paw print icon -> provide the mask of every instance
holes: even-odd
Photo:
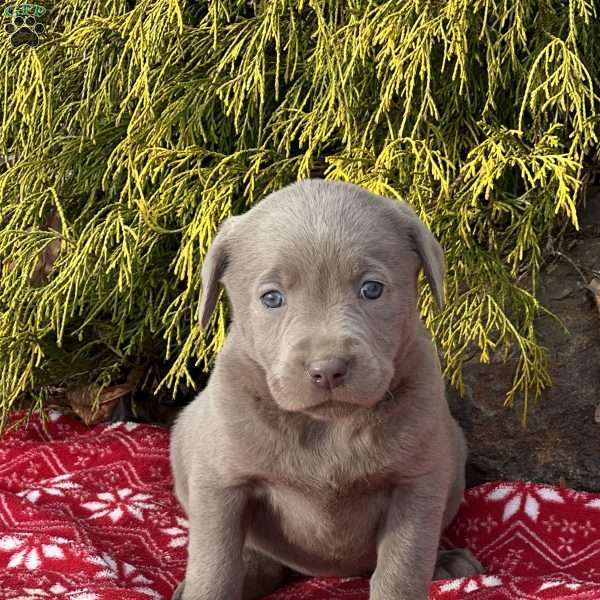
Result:
[[[39,35],[43,34],[45,30],[44,26],[34,15],[30,15],[24,18],[20,16],[15,17],[12,22],[4,24],[4,29],[10,36],[10,40],[14,48],[25,44],[35,48],[39,43]]]

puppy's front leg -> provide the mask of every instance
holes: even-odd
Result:
[[[189,522],[188,560],[183,588],[178,590],[182,600],[241,600],[242,596],[244,575],[244,565],[242,556],[244,540],[243,517],[247,502],[247,491],[241,487],[222,489],[202,488],[191,486],[187,507]]]
[[[393,491],[387,514],[378,536],[377,565],[370,582],[370,600],[426,600],[434,571],[446,498],[436,494],[435,488],[420,484],[398,487]]]

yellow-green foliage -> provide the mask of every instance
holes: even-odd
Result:
[[[91,380],[106,385],[145,356],[166,356],[173,364],[163,383],[173,389],[190,378],[190,364],[209,363],[223,341],[227,314],[222,303],[207,336],[201,335],[195,318],[200,292],[200,265],[219,223],[284,184],[309,175],[348,180],[412,204],[442,242],[448,259],[448,309],[436,316],[428,288],[423,288],[422,310],[446,357],[448,378],[458,387],[465,350],[476,344],[485,362],[493,351],[516,352],[517,366],[508,404],[519,394],[536,396],[549,381],[546,356],[537,341],[534,320],[543,310],[534,295],[545,242],[557,223],[577,226],[576,205],[589,162],[597,160],[600,60],[600,16],[592,0],[313,0],[217,0],[196,2],[180,0],[56,0],[44,19],[47,32],[38,48],[11,47],[7,35],[0,45],[1,91],[0,149],[9,167],[0,175],[0,260],[3,264],[0,298],[0,404],[4,412],[29,394],[40,404],[56,386]],[[31,285],[41,251],[58,238],[62,250],[45,285]],[[52,209],[62,220],[62,232],[43,227]]]

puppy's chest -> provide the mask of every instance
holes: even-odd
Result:
[[[389,500],[390,490],[382,480],[346,480],[342,477],[332,475],[328,481],[318,477],[313,480],[282,481],[266,486],[257,506],[256,536],[261,537],[267,529],[269,538],[279,547],[290,544],[308,557],[313,556],[341,561],[354,560],[361,552],[372,553],[378,527],[385,514]]]
[[[296,493],[319,498],[328,505],[344,501],[348,497],[355,497],[377,491],[391,486],[394,473],[397,468],[397,462],[389,448],[381,446],[372,440],[367,443],[362,439],[341,441],[324,438],[305,445],[293,442],[278,446],[258,468],[267,476],[265,480],[277,488],[292,490]]]
[[[378,526],[386,511],[393,484],[391,470],[383,468],[370,452],[349,445],[341,449],[332,445],[314,445],[309,449],[294,448],[294,452],[283,452],[271,462],[269,471],[263,471],[264,475],[256,489],[257,494],[252,532],[259,545],[278,552],[289,552],[288,563],[295,568],[304,567],[304,572],[311,573],[311,560],[332,560],[331,569],[357,559],[357,548],[364,552],[365,565],[369,564],[373,557],[375,539]]]
[[[356,457],[352,459],[323,455],[320,460],[313,458],[305,462],[286,465],[286,469],[274,473],[274,477],[265,485],[263,500],[288,523],[296,521],[293,511],[318,524],[325,536],[330,527],[339,537],[340,533],[339,527],[345,525],[353,518],[363,519],[368,524],[370,513],[374,519],[386,505],[393,486],[392,473],[380,468],[371,461]]]
[[[286,487],[297,493],[319,498],[324,505],[335,507],[340,503],[346,502],[350,499],[355,499],[380,493],[391,487],[391,475],[386,474],[385,471],[369,470],[363,465],[359,463],[343,464],[336,463],[332,464],[313,465],[313,469],[306,471],[302,470],[289,478],[286,482]]]

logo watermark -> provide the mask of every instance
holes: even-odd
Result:
[[[41,20],[48,10],[45,7],[37,4],[21,3],[16,3],[5,7],[2,14],[4,18],[11,18],[10,22],[4,24],[4,30],[10,37],[11,44],[15,47],[23,45],[27,45],[31,47],[36,47],[39,43],[39,36],[45,32],[45,28]]]

